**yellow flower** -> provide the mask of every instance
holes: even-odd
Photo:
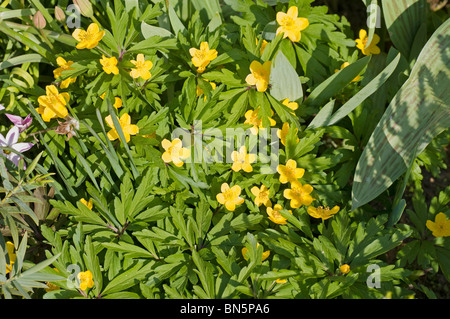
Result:
[[[108,58],[103,55],[102,54],[102,59],[100,59],[100,62],[105,73],[109,74],[113,73],[115,75],[119,74],[119,70],[117,66],[118,62],[117,58],[115,57]]]
[[[271,207],[273,205],[272,204],[269,198],[269,189],[264,185],[263,185],[259,188],[256,186],[252,187],[251,192],[255,197],[255,201],[254,199],[255,204],[259,207],[263,204],[267,207]]]
[[[260,92],[265,92],[267,89],[269,84],[271,69],[271,61],[267,61],[263,64],[257,61],[253,61],[250,65],[250,69],[251,73],[246,77],[246,83],[252,86],[256,86],[257,90]]]
[[[88,200],[90,201],[86,201],[83,197],[81,200],[80,198],[80,202],[90,209],[91,211],[93,207],[93,200],[91,199]]]
[[[80,289],[84,291],[85,290],[88,288],[92,288],[94,286],[93,275],[91,272],[92,271],[87,270],[86,272],[82,272],[78,273],[78,276],[77,276],[80,281]]]
[[[287,282],[287,280],[285,279],[276,279],[275,282],[281,284],[283,284]]]
[[[341,66],[340,70],[341,69],[341,70],[350,65],[350,63],[348,62],[344,62]],[[361,79],[360,75],[358,75],[350,82],[356,82],[360,80]],[[335,73],[337,73],[339,70],[335,69]]]
[[[173,162],[175,166],[180,167],[184,164],[183,163],[182,159],[186,159],[190,157],[190,150],[182,147],[182,142],[180,139],[176,138],[171,143],[169,140],[165,139],[162,141],[162,145],[165,151],[162,156],[163,162],[168,163]]]
[[[44,289],[46,290],[44,291],[49,292],[57,290],[60,290],[60,287],[50,282],[46,282],[47,288]],[[58,272],[60,271],[56,268],[52,268],[57,272]]]
[[[240,197],[239,197],[241,193],[241,187],[237,185],[232,186],[231,189],[227,183],[223,183],[221,186],[221,193],[217,194],[216,197],[217,201],[221,204],[226,206],[225,207],[230,211],[234,211],[235,210],[237,205],[240,205],[244,203],[244,199]]]
[[[136,67],[131,70],[130,74],[133,79],[139,78],[140,77],[146,80],[150,79],[152,75],[151,76],[150,70],[153,66],[153,63],[150,61],[146,61],[144,55],[142,54],[138,54],[137,56],[137,60],[131,60],[131,63],[135,65]]]
[[[202,90],[198,84],[197,86],[197,97],[199,97],[204,94],[203,88]],[[209,82],[210,86],[211,85],[212,90],[215,90],[216,88],[216,84],[214,82],[210,82],[208,80],[204,79],[205,81]],[[205,95],[204,97],[204,101],[206,101],[207,97]]]
[[[245,124],[249,124],[254,126],[250,129],[250,130],[253,135],[258,135],[259,128],[260,129],[265,129],[263,126],[263,122],[262,118],[258,118],[259,108],[258,108],[254,110],[250,110],[245,113],[245,117],[246,119],[244,123]],[[271,118],[269,118],[270,124],[272,126],[276,125],[276,121]],[[273,115],[273,111],[271,111],[272,116]]]
[[[135,125],[131,124],[131,118],[128,113],[124,113],[119,120],[120,125],[126,141],[128,143],[130,140],[130,135],[135,135],[139,133],[139,129],[137,125]],[[114,125],[114,124],[113,120],[110,114],[109,116],[105,118],[105,120],[108,125],[111,129],[107,134],[109,140],[113,141],[119,138],[119,135]]]
[[[278,129],[277,134],[277,135],[280,139],[282,144],[285,145],[286,145],[286,140],[287,136],[289,133],[290,126],[288,122],[286,122],[285,124],[284,122],[282,129]],[[296,127],[296,134],[298,133],[298,129]],[[299,142],[299,138],[297,138],[297,143]]]
[[[244,259],[247,260],[248,260],[249,256],[248,255],[248,249],[245,247],[243,247],[241,251],[242,254]],[[267,259],[270,255],[270,250],[263,252],[262,257],[262,262]],[[258,242],[257,245],[258,248],[260,246]]]
[[[364,55],[379,54],[380,54],[381,50],[380,49],[377,45],[380,41],[380,37],[376,34],[374,34],[372,41],[366,49],[368,38],[367,30],[361,29],[359,33],[359,39],[354,40],[357,44],[357,48],[361,50]]]
[[[53,71],[55,79],[59,78],[65,70],[72,70],[74,69],[70,67],[74,62],[72,61],[67,61],[63,58],[62,57],[58,57],[56,61],[59,67]],[[66,89],[71,83],[75,83],[77,78],[75,77],[73,78],[69,78],[61,82],[60,87],[62,89]]]
[[[295,6],[293,6],[288,9],[287,13],[282,12],[278,12],[276,16],[276,20],[280,26],[277,29],[276,34],[284,33],[283,38],[289,37],[292,42],[299,42],[301,38],[301,32],[309,26],[309,21],[305,18],[298,17],[298,8]]]
[[[42,115],[42,117],[45,122],[49,122],[51,119],[59,117],[60,118],[64,118],[68,115],[68,111],[66,105],[70,98],[69,94],[65,92],[60,94],[58,90],[54,85],[49,85],[51,86],[46,86],[46,95],[38,97],[39,108],[36,109],[37,112]]]
[[[330,218],[340,210],[339,206],[334,206],[331,210],[328,206],[324,208],[323,206],[315,207],[310,206],[307,211],[309,215],[313,217],[314,218],[320,218],[323,220],[329,219]]]
[[[312,186],[308,184],[303,185],[298,181],[292,181],[291,184],[291,189],[285,189],[283,195],[286,199],[290,199],[290,206],[293,208],[298,208],[303,205],[307,206],[311,204],[314,199],[310,194],[313,190]]]
[[[426,227],[430,230],[432,231],[432,235],[436,237],[446,237],[450,236],[450,221],[446,216],[444,213],[441,212],[437,214],[435,218],[435,222],[428,220],[426,222]]]
[[[298,103],[296,102],[290,102],[290,100],[288,99],[286,99],[282,101],[282,104],[286,106],[292,110],[294,111],[298,109]],[[294,114],[293,111],[292,113]]]
[[[253,170],[251,163],[254,163],[256,160],[256,155],[254,154],[247,154],[247,150],[245,146],[241,146],[239,150],[239,152],[235,151],[232,152],[231,157],[234,163],[233,162],[232,169],[233,171],[238,172],[242,169],[246,172],[252,172]]]
[[[288,224],[287,223],[287,219],[281,215],[280,210],[282,210],[283,209],[281,205],[277,204],[273,207],[273,209],[270,207],[267,208],[267,213],[269,216],[268,218],[273,222],[277,224],[284,225]],[[292,215],[292,211],[289,210],[289,211]]]
[[[283,184],[290,182],[291,183],[295,181],[296,183],[297,179],[302,178],[305,172],[306,171],[302,168],[297,168],[297,162],[291,159],[287,161],[286,165],[278,165],[277,170],[278,173],[280,174],[279,181]]]
[[[115,102],[113,106],[117,109],[118,109],[122,107],[123,103],[121,99],[122,98],[116,97],[115,98]],[[104,93],[100,96],[102,100],[105,98],[106,94],[106,92]]]
[[[81,29],[77,29],[73,32],[72,36],[79,42],[76,46],[77,49],[92,49],[96,47],[103,37],[105,33],[105,31],[99,31],[99,26],[95,23],[91,23],[88,28],[87,31],[85,31]]]
[[[347,264],[343,264],[345,265],[340,266],[340,271],[344,274],[348,274],[350,271],[350,266]]]
[[[260,55],[262,55],[268,43],[267,41],[263,39],[260,49]],[[256,37],[256,45],[258,45],[258,40]]]
[[[192,58],[191,60],[194,66],[197,67],[197,72],[199,73],[203,73],[210,62],[216,58],[218,54],[217,50],[213,49],[211,50],[210,51],[208,42],[201,42],[200,47],[200,49],[192,48],[190,48],[189,52]]]
[[[12,242],[8,241],[7,243],[6,241],[6,249],[8,254],[9,260],[9,264],[6,264],[6,274],[10,273],[12,270],[13,264],[14,264],[16,259],[15,248],[14,244]]]

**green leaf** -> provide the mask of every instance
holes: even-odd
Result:
[[[333,125],[349,114],[355,109],[369,97],[380,89],[390,77],[393,73],[399,63],[401,56],[399,52],[395,59],[375,78],[368,84],[363,88],[341,107],[332,115],[328,117],[328,114],[330,114],[330,104],[322,108],[315,118],[307,128],[315,128],[323,126],[328,126]]]
[[[171,25],[175,35],[176,35],[180,32],[184,33],[183,32],[187,29],[185,27],[177,15],[173,7],[169,4],[167,8],[168,14],[170,21]]]
[[[303,92],[301,82],[299,77],[297,73],[291,64],[282,51],[278,51],[274,61],[272,63],[272,67],[271,71],[270,80],[271,85],[270,94],[275,98],[280,101],[287,99],[291,101],[297,101],[303,97]]]
[[[386,0],[382,0],[383,16],[391,39],[395,46],[406,58],[410,59],[410,55],[414,40],[422,24],[427,22],[426,14],[427,10],[424,8],[429,5],[426,0],[400,0],[396,1]]]
[[[139,270],[143,267],[142,262],[138,262],[132,267],[128,270],[124,271],[112,280],[109,283],[102,292],[102,295],[105,295],[117,292],[124,291],[129,288],[137,284],[138,278],[142,275]]]
[[[441,50],[450,45],[450,20],[447,20],[432,36],[420,54],[409,78],[396,95],[374,131],[358,163],[355,174],[352,195],[352,210],[360,207],[378,196],[404,173],[416,154],[420,154],[433,138],[449,127],[450,119],[450,90],[448,90],[448,79],[450,75],[450,57]]]
[[[334,74],[319,85],[314,89],[305,101],[304,105],[305,104],[309,106],[320,106],[328,102],[328,100],[339,92],[353,80],[356,76],[360,74],[370,61],[371,56],[367,56],[351,64],[345,68]]]
[[[14,57],[0,63],[0,70],[1,70],[18,65],[21,65],[25,63],[38,62],[45,63],[49,63],[45,58],[38,54],[26,54],[20,56]]]
[[[165,37],[172,37],[174,36],[171,32],[164,28],[153,26],[148,24],[144,22],[142,22],[141,27],[141,31],[144,38],[146,39],[150,38],[154,36]]]

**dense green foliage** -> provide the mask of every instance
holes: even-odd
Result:
[[[370,25],[359,35],[345,17],[329,13],[329,7],[315,5],[313,0],[267,1],[257,0],[77,1],[82,14],[71,14],[68,0],[13,0],[0,3],[0,105],[0,130],[3,140],[12,139],[13,124],[5,114],[33,118],[14,143],[0,144],[0,295],[5,298],[147,298],[151,299],[192,298],[444,298],[448,291],[428,283],[437,276],[450,282],[450,194],[447,151],[450,139],[450,90],[450,22],[445,8],[433,12],[426,0],[363,1],[368,7]],[[230,161],[198,160],[199,153],[216,158],[239,149],[240,143],[219,140],[230,129],[245,131],[251,128],[268,133],[271,142],[260,146],[257,160],[241,170]],[[280,12],[290,14],[291,7],[298,7],[298,17],[304,18],[299,41],[276,31],[281,27]],[[200,70],[191,53],[205,42],[218,53]],[[282,169],[291,159],[303,172],[286,183]],[[173,132],[183,132],[182,144],[191,154],[174,155]],[[78,35],[94,23],[104,34],[96,41]],[[268,188],[271,205],[257,203],[255,186]],[[232,209],[224,185],[239,186]],[[255,143],[250,132],[246,137],[249,153]],[[35,144],[22,153],[17,142]],[[300,183],[301,196],[297,199],[294,190]],[[15,154],[23,158],[18,164],[11,160]],[[261,75],[268,64],[271,77]],[[271,154],[275,142],[280,151]],[[298,108],[287,105],[286,101],[297,103]],[[113,66],[104,63],[114,56]],[[440,181],[430,186],[430,178]],[[359,48],[358,37],[366,47]]]

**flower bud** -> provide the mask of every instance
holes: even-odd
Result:
[[[59,6],[55,6],[55,16],[56,20],[60,22],[64,22],[66,18],[66,16],[64,12]]]
[[[40,29],[44,29],[46,25],[46,21],[43,15],[40,11],[37,11],[33,17],[33,23],[36,27],[36,28]]]
[[[94,14],[92,5],[89,0],[73,0],[73,3],[78,6],[79,9],[81,14],[86,17],[91,18],[92,18]]]
[[[348,274],[350,271],[350,266],[347,264],[345,264],[340,267],[340,271],[344,274]]]

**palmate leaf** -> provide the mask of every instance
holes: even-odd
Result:
[[[434,137],[449,127],[450,119],[450,94],[449,88],[450,64],[449,50],[450,42],[450,20],[447,20],[432,36],[420,54],[409,78],[396,95],[374,131],[358,163],[355,174],[352,195],[352,208],[355,209],[367,203],[382,193],[399,177],[404,173],[415,154],[420,154]]]

